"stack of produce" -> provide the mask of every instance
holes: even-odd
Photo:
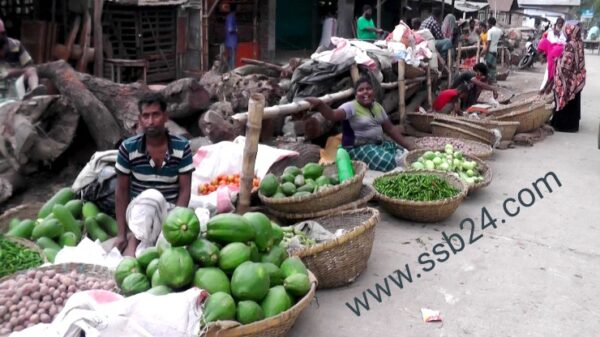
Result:
[[[0,278],[14,273],[18,271],[40,266],[43,262],[43,260],[39,253],[27,247],[0,235]]]
[[[287,248],[290,242],[294,242],[295,241],[301,245],[307,247],[311,246],[316,245],[316,241],[308,236],[302,231],[290,226],[291,227],[283,227],[282,229],[284,232],[284,236],[280,244],[285,248]]]
[[[337,175],[327,176],[323,175],[324,169],[322,165],[315,163],[308,163],[301,169],[294,166],[288,166],[280,177],[270,174],[266,175],[261,182],[259,190],[262,195],[266,197],[278,198],[305,196],[340,183],[339,182]]]
[[[198,187],[198,194],[203,195],[207,195],[217,190],[219,186],[232,186],[238,188],[240,187],[240,174],[233,174],[231,175],[220,175],[215,178],[209,183],[201,184]],[[252,185],[254,189],[259,187],[260,179],[255,175],[253,179],[253,183]]]
[[[32,240],[42,249],[49,261],[53,262],[56,255],[63,246],[76,246],[81,240],[84,233],[93,240],[105,241],[118,234],[118,228],[115,219],[99,211],[93,203],[76,200],[74,192],[69,188],[63,188],[44,204],[37,214],[37,220],[29,219],[22,220],[12,219],[9,226],[9,230],[6,235]]]
[[[175,291],[182,291],[194,286],[204,289],[212,295],[207,299],[203,312],[203,324],[219,320],[234,320],[246,324],[279,314],[291,308],[297,300],[306,295],[311,287],[307,269],[299,258],[289,257],[287,252],[280,244],[284,236],[284,230],[260,212],[250,212],[243,215],[223,214],[213,217],[207,224],[207,232],[200,236],[200,225],[193,211],[187,208],[177,207],[169,213],[163,226],[164,241],[159,240],[156,247],[145,250],[136,258],[126,257],[116,269],[115,279],[125,295],[132,295],[146,291],[159,295]]]
[[[50,323],[61,310],[70,296],[79,291],[95,289],[116,290],[114,281],[100,279],[94,276],[90,276],[73,271],[68,274],[62,274],[53,269],[41,270],[32,269],[15,277],[0,282],[0,335],[8,334],[14,331],[19,331],[39,323]]]
[[[480,182],[484,180],[477,162],[468,160],[464,158],[461,151],[454,151],[454,147],[450,144],[446,144],[444,153],[437,151],[427,151],[416,161],[411,164],[411,168],[418,170],[438,170],[451,173],[460,178],[468,184],[472,184]]]
[[[373,185],[376,190],[383,195],[393,199],[399,199],[415,201],[433,201],[455,197],[460,191],[451,185],[445,180],[437,176],[425,173],[423,174],[407,175],[401,174],[397,175],[383,176],[376,179]]]

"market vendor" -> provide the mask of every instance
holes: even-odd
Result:
[[[441,25],[440,24],[442,16],[442,12],[441,9],[436,7],[432,11],[431,16],[424,20],[421,25],[421,29],[429,29],[435,40],[435,46],[437,50],[445,61],[447,59],[448,51],[452,52],[453,46],[452,41],[444,36]]]
[[[365,162],[371,170],[384,171],[390,171],[397,167],[398,161],[405,149],[411,150],[411,146],[389,119],[383,107],[375,101],[373,85],[370,79],[362,76],[355,84],[355,99],[345,103],[335,110],[325,104],[319,98],[309,97],[305,99],[328,120],[342,122],[342,144],[348,151],[352,159]],[[384,132],[393,140],[394,141],[384,140]]]
[[[8,38],[5,28],[4,22],[0,19],[0,79],[4,80],[15,79],[24,86],[23,90],[25,93],[22,98],[26,99],[34,96],[46,94],[47,90],[45,86],[39,84],[39,78],[36,69],[33,65],[33,59],[18,39]]]
[[[379,34],[383,33],[383,30],[376,27],[373,21],[372,16],[372,9],[370,5],[363,5],[363,12],[362,16],[358,18],[357,23],[357,38],[361,40],[376,40]]]
[[[477,103],[480,95],[483,90],[487,90],[492,91],[494,99],[498,99],[498,87],[488,84],[488,67],[483,63],[478,63],[473,66],[473,71],[466,71],[462,73],[455,79],[450,87],[451,89],[455,89],[462,85],[466,85],[468,90],[468,96],[462,103],[461,108],[465,109]]]
[[[434,111],[439,113],[448,114],[462,115],[462,108],[461,101],[467,100],[469,93],[468,85],[462,84],[456,88],[452,89],[448,89],[441,91],[435,100],[432,107]]]
[[[115,245],[124,255],[133,256],[137,250],[141,250],[154,245],[161,231],[163,221],[168,211],[177,206],[188,207],[191,193],[191,174],[194,169],[189,141],[168,132],[165,126],[168,119],[167,103],[160,93],[151,93],[141,99],[138,105],[140,112],[138,120],[143,133],[127,139],[120,146],[115,168],[118,174],[115,196],[115,209],[119,232]],[[133,235],[128,235],[129,230]]]

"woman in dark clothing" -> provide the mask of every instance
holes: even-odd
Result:
[[[581,37],[581,29],[579,25],[568,22],[565,26],[565,33],[567,40],[562,57],[557,62],[553,81],[549,81],[544,90],[547,94],[554,90],[555,110],[551,123],[556,131],[565,132],[577,132],[579,129],[579,122],[581,114],[581,92],[585,85],[586,77],[584,50],[584,46]]]

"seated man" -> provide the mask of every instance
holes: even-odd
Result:
[[[139,100],[139,124],[144,133],[127,139],[120,145],[115,167],[118,174],[115,196],[115,209],[119,232],[114,245],[125,255],[132,256],[137,252],[154,245],[162,229],[163,222],[168,212],[176,206],[188,207],[191,193],[191,174],[194,170],[189,141],[183,138],[168,133],[165,124],[168,119],[166,100],[158,93],[151,93]],[[128,228],[132,235],[128,236]]]
[[[468,96],[462,103],[462,109],[466,109],[471,106],[477,103],[480,95],[483,90],[488,90],[493,92],[494,98],[498,98],[498,88],[487,83],[488,69],[484,63],[478,63],[473,66],[473,71],[467,71],[462,73],[455,79],[450,88],[456,88],[462,85],[466,85],[469,91]]]
[[[440,92],[438,96],[435,100],[432,107],[433,107],[434,112],[442,113],[443,114],[462,115],[461,101],[466,99],[468,95],[468,90],[467,86],[463,84],[454,89],[447,89]]]
[[[448,51],[452,51],[453,47],[451,39],[444,38],[441,27],[440,23],[441,21],[442,13],[440,8],[434,8],[430,17],[423,21],[420,28],[429,30],[435,39],[435,46],[437,50],[445,61],[447,59]]]
[[[29,54],[18,40],[7,37],[4,23],[0,18],[0,79],[9,79],[16,78],[18,83],[23,82],[26,87],[20,90],[26,91],[24,96],[18,98],[25,99],[38,95],[42,95],[46,94],[47,90],[44,85],[39,85],[39,80],[36,69],[33,65],[33,60]]]

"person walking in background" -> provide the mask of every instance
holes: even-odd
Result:
[[[369,5],[363,5],[363,12],[362,16],[358,18],[357,23],[357,38],[360,40],[376,40],[379,34],[383,33],[383,30],[375,27],[375,25],[372,19],[372,7]]]
[[[564,25],[565,21],[562,17],[559,17],[556,21],[554,28],[547,33],[546,38],[550,43],[555,44],[566,44],[566,37],[562,29]]]
[[[489,29],[487,31],[487,43],[483,50],[484,59],[488,69],[489,83],[496,83],[497,66],[498,45],[501,38],[503,34],[503,32],[500,28],[496,27],[496,20],[494,17],[490,17],[488,20]]]
[[[550,124],[556,131],[563,132],[577,132],[579,129],[579,122],[581,114],[581,94],[586,82],[586,72],[585,63],[584,44],[581,38],[581,30],[580,25],[568,22],[565,27],[566,44],[561,58],[558,59],[554,73],[553,81],[548,81],[548,85],[540,92],[548,94],[554,91],[555,110]]]
[[[485,22],[480,22],[479,25],[479,35],[481,43],[482,48],[485,49],[487,45],[487,26]]]
[[[453,45],[450,39],[445,38],[440,25],[441,17],[442,13],[440,8],[434,8],[430,17],[423,21],[420,29],[428,29],[434,37],[436,50],[440,53],[442,57],[446,60],[447,58],[448,51],[452,50]]]
[[[225,46],[227,50],[228,58],[228,66],[230,70],[235,69],[236,59],[236,53],[238,42],[236,15],[237,5],[235,4],[230,4],[229,6],[230,10],[225,20]]]

